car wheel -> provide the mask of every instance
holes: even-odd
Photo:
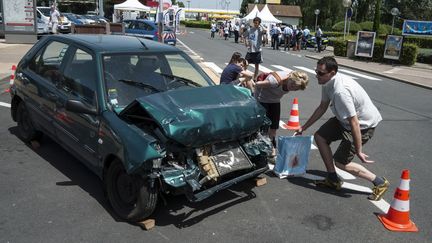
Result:
[[[41,138],[42,133],[34,128],[33,122],[24,102],[23,101],[18,104],[17,111],[17,119],[18,129],[19,135],[23,141],[27,143],[33,140],[37,140]]]
[[[110,166],[107,173],[106,182],[106,192],[111,205],[116,214],[120,216],[123,219],[132,222],[136,222],[141,221],[152,214],[156,206],[157,202],[158,191],[156,187],[152,188],[149,188],[148,182],[138,175],[131,175],[126,172],[122,164],[119,160],[115,160]]]

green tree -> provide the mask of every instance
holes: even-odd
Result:
[[[185,8],[185,6],[183,2],[178,2],[178,6],[182,8]]]
[[[375,31],[377,35],[378,35],[380,23],[381,11],[381,6],[382,0],[375,0],[375,11],[373,25],[373,31]]]

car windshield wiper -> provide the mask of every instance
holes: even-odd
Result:
[[[202,85],[195,82],[189,79],[182,77],[169,74],[161,73],[159,74],[166,77],[172,78],[173,80],[166,85],[168,86],[172,83],[177,82],[181,82],[189,86],[192,85],[198,87],[202,87]]]
[[[121,79],[117,81],[121,82],[126,83],[126,84],[135,86],[145,88],[158,92],[162,91],[148,84],[142,83],[137,81],[125,79]]]

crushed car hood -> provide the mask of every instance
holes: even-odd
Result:
[[[265,117],[265,109],[251,96],[249,91],[243,88],[230,85],[220,85],[207,87],[176,90],[169,91],[138,98],[124,109],[119,116],[135,116],[143,113],[138,111],[138,106],[145,110],[148,114],[162,129],[166,137],[186,146],[191,147],[195,147],[217,142],[235,140],[241,137],[249,135],[255,132],[263,125]]]

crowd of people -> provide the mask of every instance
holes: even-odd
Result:
[[[303,30],[300,26],[286,25],[282,26],[281,24],[271,24],[269,30],[261,26],[263,28],[263,32],[261,36],[262,40],[261,41],[263,46],[270,44],[273,50],[279,50],[280,45],[284,47],[284,51],[289,51],[290,49],[294,51],[299,51],[306,48],[306,44],[312,37],[311,32],[306,25]],[[217,34],[222,39],[227,40],[234,36],[234,43],[243,43],[247,44],[248,33],[248,29],[254,27],[248,25],[248,23],[237,21],[234,22],[226,20],[227,21],[217,23],[212,21],[210,29],[212,40]],[[316,45],[315,49],[317,52],[321,52],[321,42],[323,33],[319,25],[317,28],[314,36]]]
[[[380,200],[389,187],[389,183],[386,178],[378,176],[359,163],[352,162],[356,155],[364,164],[373,163],[363,151],[363,145],[371,139],[376,128],[382,119],[381,115],[364,89],[350,77],[338,74],[338,64],[334,58],[327,56],[318,61],[315,71],[318,84],[322,86],[322,95],[320,104],[303,126],[298,129],[295,134],[300,135],[322,117],[330,106],[334,116],[321,126],[314,135],[315,140],[327,171],[327,178],[315,181],[315,185],[327,187],[337,190],[341,190],[342,182],[336,173],[335,167],[360,177],[373,183],[372,193],[368,199],[376,201]],[[220,85],[238,85],[250,89],[251,93],[255,98],[266,110],[266,115],[271,121],[268,135],[274,148],[268,160],[272,162],[277,154],[276,134],[279,124],[281,113],[281,98],[291,91],[305,90],[309,82],[309,77],[305,72],[296,70],[286,70],[259,74],[259,65],[262,61],[261,48],[266,30],[261,24],[260,18],[256,17],[253,21],[253,25],[245,31],[244,40],[248,49],[244,59],[239,51],[233,54],[228,65],[224,68],[220,80]],[[330,145],[333,141],[341,141],[335,153],[333,155]],[[272,37],[276,38],[281,32],[276,24],[272,33]],[[255,64],[255,73],[247,71],[248,63]],[[303,31],[299,28],[295,31],[301,31],[303,35],[310,35],[310,31],[306,27]],[[319,28],[318,34],[322,34]]]

